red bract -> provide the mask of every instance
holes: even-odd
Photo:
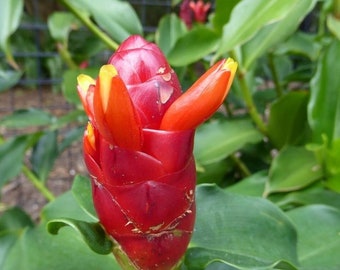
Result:
[[[206,21],[207,15],[208,12],[211,6],[211,4],[209,3],[204,3],[203,0],[198,0],[197,2],[191,1],[190,2],[190,7],[192,10],[193,11],[195,20],[198,22],[204,23]]]
[[[119,48],[111,58],[108,65],[101,67],[97,80],[85,75],[78,76],[78,91],[90,121],[84,134],[84,158],[92,180],[93,200],[100,221],[106,231],[116,242],[113,252],[124,269],[166,270],[174,268],[185,252],[193,231],[195,216],[195,165],[192,153],[195,128],[214,113],[221,104],[226,96],[236,70],[236,63],[230,59],[219,62],[208,71],[186,92],[182,95],[178,79],[158,47],[138,36],[130,36]]]

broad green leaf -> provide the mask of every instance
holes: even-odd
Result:
[[[226,189],[229,192],[245,195],[259,197],[261,197],[263,193],[265,188],[265,184],[268,180],[268,172],[266,171],[261,171],[256,173],[255,173],[250,176],[245,178],[233,185],[232,185]]]
[[[214,183],[218,184],[224,180],[225,179],[225,175],[233,169],[234,165],[233,161],[230,159],[224,159],[213,163],[202,165],[196,162],[197,176],[197,182],[198,184],[205,183]]]
[[[326,189],[321,185],[316,187],[312,187],[307,189],[295,192],[290,192],[284,197],[280,200],[275,203],[284,209],[290,209],[295,207],[308,205],[311,204],[322,204],[334,207],[340,209],[340,194]]]
[[[22,72],[20,71],[14,71],[10,70],[4,71],[5,70],[0,70],[0,92],[10,89],[13,86],[19,81],[22,75]]]
[[[160,21],[159,25],[155,34],[155,38],[156,42],[161,49],[164,54],[167,55],[171,50],[174,46],[178,39],[186,33],[187,31],[186,25],[184,23],[176,14],[168,14],[170,15],[165,15]]]
[[[126,39],[129,35],[134,34],[142,34],[142,26],[140,22],[136,13],[132,7],[127,1],[111,0],[101,0],[100,2],[91,0],[64,0],[75,6],[79,9],[84,11],[91,15],[101,28],[111,36],[115,41],[119,43]]]
[[[35,126],[42,126],[51,124],[54,120],[54,117],[52,116],[48,113],[39,109],[29,108],[31,109],[20,109],[15,111],[10,115],[4,117],[0,119],[0,125],[4,126],[8,128],[25,128]]]
[[[33,222],[27,213],[26,213],[21,209],[17,207],[13,207],[13,208],[8,209],[1,214],[0,221],[0,235],[4,233],[5,232],[14,231],[22,229],[25,227],[32,227],[34,226]]]
[[[48,131],[43,134],[40,138],[38,142],[34,147],[31,157],[32,168],[34,172],[38,177],[41,181],[45,182],[48,178],[50,172],[53,167],[55,161],[59,154],[57,142],[58,131]]]
[[[340,40],[340,22],[339,18],[337,18],[332,14],[328,14],[327,19],[327,26],[328,28],[337,39]]]
[[[290,53],[303,55],[314,61],[320,56],[321,45],[317,42],[316,37],[314,34],[306,33],[298,31],[289,37],[286,42],[279,44],[275,50],[275,54],[286,54]]]
[[[11,35],[15,32],[19,25],[24,5],[23,0],[1,0],[0,17],[0,49],[4,51],[7,60],[14,68],[18,69],[17,65],[13,57],[9,44],[9,39]]]
[[[167,56],[169,63],[174,66],[184,66],[192,63],[201,59],[210,53],[214,51],[217,47],[218,42],[220,38],[216,32],[202,25],[198,25],[186,34],[180,37],[177,41],[174,46],[170,51]]]
[[[83,221],[68,218],[59,218],[61,219],[56,219],[48,222],[47,226],[47,230],[52,234],[56,235],[62,227],[69,226],[79,233],[82,237],[86,244],[95,252],[99,254],[105,255],[111,253],[113,248],[113,243],[109,239],[106,234],[104,230],[99,223],[91,223]]]
[[[223,27],[222,39],[217,50],[217,57],[242,44],[251,38],[264,26],[268,24],[273,23],[283,18],[293,10],[296,3],[302,0],[288,0],[284,1],[280,0],[273,0],[269,1],[265,0],[243,0],[236,5],[232,11],[229,22]]]
[[[3,269],[5,261],[6,261],[8,254],[15,243],[19,237],[20,236],[20,232],[12,232],[14,231],[10,232],[0,233],[0,269]]]
[[[304,17],[306,16],[315,5],[317,1],[315,0],[301,0],[299,1],[287,1],[291,3],[291,7],[289,7],[290,12],[285,14],[282,18],[275,22],[265,26],[258,31],[254,37],[250,40],[242,47],[243,55],[243,68],[248,69],[254,62],[254,61],[267,52],[271,48],[284,40],[294,32],[299,26]],[[305,43],[305,45],[309,47],[314,45],[314,43]],[[285,1],[280,1],[282,3],[287,2]]]
[[[229,21],[231,12],[233,10],[234,6],[240,2],[240,0],[227,0],[229,1],[223,0],[216,0],[215,3],[215,11],[211,17],[211,21],[214,27],[218,32],[222,32],[223,26]]]
[[[23,164],[23,160],[26,148],[27,147],[28,135],[23,135],[16,137],[14,137],[0,144],[0,188],[8,181],[13,178],[20,173]]]
[[[306,137],[307,131],[309,131],[307,119],[307,106],[309,97],[308,92],[298,91],[300,92],[290,92],[279,99],[271,105],[270,109],[270,113],[268,123],[268,129],[269,137],[276,147],[281,148],[286,144],[295,145],[302,143]]]
[[[83,136],[84,132],[84,127],[83,126],[76,128],[72,129],[65,134],[62,140],[58,145],[58,152],[61,153],[66,149],[71,146],[71,144],[75,142],[75,141],[79,141]]]
[[[45,206],[41,213],[41,220],[45,223],[49,221],[54,219],[65,218],[70,218],[84,221],[89,222],[96,222],[99,220],[94,217],[83,211],[83,208],[79,204],[77,200],[73,195],[71,191],[67,191],[67,192],[57,197],[54,201],[50,203]],[[92,197],[89,197],[88,200],[92,201]]]
[[[199,185],[196,192],[197,204],[197,215],[194,233],[185,258],[185,265],[190,269],[204,269],[209,264],[217,261],[233,267],[228,269],[267,269],[273,266],[281,263],[285,265],[286,269],[296,269],[292,264],[297,264],[297,256],[296,249],[297,241],[296,232],[290,221],[280,209],[265,199],[250,197],[231,193],[218,188],[212,185]]]
[[[70,69],[66,70],[63,74],[62,88],[63,94],[67,101],[73,104],[79,105],[81,104],[79,96],[76,89],[77,89],[77,77],[81,74],[85,74],[92,77],[92,78],[96,78],[98,74],[98,68],[89,68],[85,69],[73,70]]]
[[[53,12],[49,17],[47,22],[49,31],[53,39],[62,43],[66,46],[68,38],[70,32],[80,26],[80,23],[78,19],[72,14],[68,12]]]
[[[299,190],[315,182],[323,177],[323,172],[321,167],[316,158],[314,153],[302,147],[286,146],[288,147],[283,148],[275,158],[272,163],[269,172],[269,176],[265,191],[265,195],[276,192],[285,192]]]
[[[257,143],[261,141],[262,137],[260,133],[252,124],[250,120],[246,119],[242,119],[238,120],[213,121],[202,126],[196,131],[194,154],[196,159],[199,164],[204,165],[219,161],[233,153],[249,143]]]
[[[288,216],[292,221],[297,229],[298,233],[298,251],[300,266],[299,270],[340,269],[340,262],[339,258],[340,250],[340,213],[339,209],[322,205],[312,205],[310,206],[302,207],[288,212]]]
[[[93,204],[92,197],[91,181],[89,178],[82,176],[79,175],[74,178],[74,181],[72,187],[72,193],[78,204],[85,212],[95,220],[97,219],[97,217],[95,209]]]
[[[42,224],[37,227],[28,229],[23,232],[20,237],[12,247],[8,254],[4,264],[1,270],[15,270],[19,269],[32,270],[44,270],[48,269],[59,270],[73,270],[77,269],[88,270],[98,269],[103,270],[119,270],[120,268],[116,262],[113,255],[101,255],[94,253],[74,231],[70,228],[63,229],[59,232],[58,236],[54,236],[48,233],[45,224]]]
[[[325,133],[330,143],[334,140],[340,137],[340,76],[336,76],[336,71],[340,70],[340,61],[334,61],[334,59],[340,59],[340,41],[333,41],[319,60],[316,73],[311,82],[311,95],[308,107],[308,117],[309,123],[313,131],[314,141],[319,142],[321,141],[321,135]]]

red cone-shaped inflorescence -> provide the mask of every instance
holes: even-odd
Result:
[[[78,91],[89,119],[88,125],[84,136],[84,158],[92,180],[93,200],[100,221],[106,231],[116,242],[113,252],[124,269],[163,270],[174,268],[185,252],[193,232],[195,217],[195,165],[192,153],[195,128],[213,114],[222,103],[228,91],[238,65],[231,59],[220,61],[209,70],[189,89],[183,95],[176,75],[167,62],[159,48],[154,43],[149,43],[139,36],[130,36],[113,55],[108,64],[101,67],[97,80],[85,75],[78,76]]]

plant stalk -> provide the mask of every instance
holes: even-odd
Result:
[[[23,173],[32,183],[41,193],[48,201],[52,201],[56,198],[55,197],[50,191],[43,183],[40,179],[38,179],[34,173],[25,165],[22,166],[22,171]]]
[[[251,117],[253,121],[259,130],[263,135],[268,136],[267,128],[265,124],[262,119],[262,118],[257,109],[253,100],[251,92],[246,80],[246,71],[240,65],[240,61],[237,61],[236,53],[233,51],[230,52],[232,58],[239,63],[239,70],[237,74],[240,85],[241,90],[246,106]]]
[[[63,0],[59,0],[60,4],[61,3],[68,8],[68,10],[72,12],[91,32],[105,43],[110,49],[115,50],[117,49],[119,45],[114,41],[104,32],[91,21],[88,16],[85,15],[74,7],[70,2],[71,1]]]
[[[283,93],[283,91],[282,87],[280,83],[279,77],[276,66],[275,65],[274,61],[274,57],[272,53],[269,53],[268,58],[268,64],[272,74],[274,85],[275,83],[275,89],[277,96],[277,97],[281,97]]]

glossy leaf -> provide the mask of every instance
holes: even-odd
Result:
[[[48,21],[48,28],[51,35],[53,39],[62,43],[66,45],[67,43],[68,37],[70,32],[80,26],[80,23],[74,15],[70,13],[66,12],[54,12],[49,16]]]
[[[192,63],[201,59],[210,53],[216,50],[219,39],[218,34],[212,30],[204,26],[197,26],[178,39],[174,46],[170,51],[167,56],[170,65],[177,66],[184,66]]]
[[[18,71],[6,70],[8,71],[0,70],[0,92],[10,89],[13,86],[19,81],[21,76],[22,76],[22,72]]]
[[[10,36],[15,32],[19,25],[23,10],[23,4],[24,4],[23,0],[4,0],[1,2],[0,17],[0,49],[3,50],[6,56],[7,60],[14,68],[19,69],[14,59],[10,48],[9,41]]]
[[[93,204],[92,197],[91,182],[89,178],[82,176],[79,175],[74,178],[74,181],[72,187],[72,193],[79,205],[85,212],[95,220],[97,219],[97,215]]]
[[[28,140],[28,135],[21,135],[23,136],[14,137],[0,144],[0,188],[9,180],[13,178],[20,173],[23,164],[23,160]]]
[[[317,1],[315,0],[301,0],[299,1],[291,1],[290,12],[286,14],[276,22],[270,24],[265,26],[258,31],[255,36],[250,39],[242,48],[243,54],[243,65],[246,70],[261,56],[266,53],[269,49],[278,44],[284,40],[294,32],[299,26],[304,17],[308,14],[315,5]],[[313,43],[304,43],[305,46],[311,46],[316,45]]]
[[[222,32],[223,26],[229,21],[231,12],[233,10],[234,6],[240,2],[240,0],[227,0],[229,1],[221,0],[216,0],[215,3],[215,12],[212,16],[211,21],[214,27],[218,32]]]
[[[57,138],[58,134],[57,131],[48,131],[43,134],[40,138],[36,145],[34,146],[31,158],[32,168],[34,172],[38,177],[42,181],[46,181],[50,172],[53,167],[55,161],[59,154],[57,142]]]
[[[68,218],[60,218],[62,219],[57,219],[49,221],[47,225],[47,228],[50,234],[57,234],[60,229],[65,226],[70,226],[79,233],[80,233],[83,239],[90,248],[96,253],[104,255],[108,254],[112,252],[113,244],[106,235],[104,230],[99,223],[90,223],[83,221]]]
[[[297,248],[298,248],[299,260],[301,267],[298,269],[305,270],[330,269],[337,269],[340,267],[340,263],[338,254],[340,254],[340,238],[339,234],[340,228],[340,213],[339,209],[322,205],[310,205],[312,206],[301,207],[288,212],[288,216],[292,221],[297,229],[299,239]]]
[[[256,173],[255,173],[245,178],[233,185],[232,185],[226,189],[229,192],[245,195],[259,197],[261,197],[264,191],[266,182],[268,181],[268,175],[267,171],[261,171]]]
[[[33,221],[31,219],[26,212],[25,212],[21,209],[17,207],[12,207],[14,208],[7,209],[6,211],[2,212],[0,219],[0,234],[4,233],[6,231],[12,231],[19,230],[25,227],[33,227],[34,225]]]
[[[217,50],[217,55],[219,56],[242,44],[251,38],[264,26],[279,20],[291,12],[298,0],[286,0],[288,1],[273,0],[269,2],[265,0],[243,0],[236,5],[231,13],[229,22],[223,27],[222,39]]]
[[[54,119],[50,114],[46,112],[39,109],[29,108],[31,109],[20,109],[15,111],[11,114],[4,117],[0,119],[0,125],[4,126],[8,128],[25,128],[35,126],[42,126],[46,125],[51,124]]]
[[[307,113],[307,107],[309,96],[307,92],[291,92],[285,95],[272,104],[270,110],[270,114],[268,122],[268,129],[269,137],[276,147],[281,148],[287,144],[295,145],[303,143],[306,136],[308,130]]]
[[[46,229],[45,224],[42,224],[37,227],[32,229],[28,229],[23,232],[20,237],[12,247],[1,270],[13,270],[17,269],[34,270],[44,270],[48,269],[59,270],[72,270],[76,269],[89,270],[98,269],[99,265],[101,270],[120,270],[112,255],[105,256],[94,253],[83,241],[83,240],[76,236],[75,232],[69,228],[64,229],[56,236],[49,234]]]
[[[167,55],[171,50],[174,46],[179,38],[183,36],[187,31],[187,30],[186,26],[183,21],[174,14],[169,14],[171,15],[166,15],[160,20],[159,25],[156,32],[155,37],[156,42],[161,49],[164,54]]]
[[[311,95],[308,107],[308,117],[309,123],[312,128],[313,132],[314,141],[321,142],[321,135],[325,134],[330,142],[335,139],[340,137],[340,76],[336,76],[335,71],[340,70],[340,62],[333,60],[336,59],[340,59],[340,41],[334,41],[327,49],[319,61],[316,73],[311,82]]]
[[[130,4],[126,1],[112,0],[101,0],[100,3],[92,0],[67,0],[70,4],[75,5],[78,9],[83,10],[92,16],[99,26],[113,38],[116,42],[120,43],[130,35],[133,34],[142,34],[142,26],[134,10]]]
[[[327,17],[327,26],[328,28],[337,39],[340,40],[340,22],[339,18],[336,18],[333,14],[329,14]]]
[[[293,265],[297,264],[296,243],[297,245],[296,231],[291,223],[281,210],[267,200],[239,195],[228,192],[211,185],[200,185],[197,189],[197,216],[194,234],[187,252],[184,263],[190,269],[203,269],[211,263],[217,261],[231,267],[226,269],[268,269],[272,266],[280,264],[284,265],[288,269],[296,269]]]
[[[213,121],[202,126],[196,131],[194,154],[197,161],[203,165],[212,163],[223,159],[241,148],[248,143],[256,143],[261,141],[262,136],[256,128],[252,124],[250,120],[246,119],[241,119],[239,120],[217,121]]]
[[[268,182],[266,186],[265,193],[267,195],[274,192],[285,192],[297,190],[301,189],[322,178],[323,174],[322,168],[318,162],[314,153],[305,149],[304,147],[298,147],[288,146],[280,151],[273,161],[270,168]]]

